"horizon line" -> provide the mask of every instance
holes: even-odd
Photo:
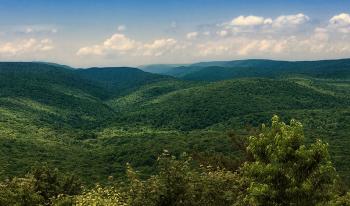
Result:
[[[337,58],[321,59],[297,60],[278,59],[260,58],[249,58],[243,59],[223,60],[215,60],[211,61],[211,60],[206,61],[202,61],[187,63],[161,63],[147,64],[135,66],[122,65],[112,66],[99,66],[79,67],[71,66],[67,64],[55,62],[45,61],[1,61],[0,59],[0,63],[34,63],[51,64],[59,66],[63,66],[75,69],[99,68],[123,68],[121,67],[130,68],[140,68],[155,65],[175,65],[188,66],[196,64],[206,63],[217,62],[225,62],[246,61],[251,61],[255,60],[266,61],[271,61],[292,62],[308,62],[329,61],[350,60],[350,56],[346,58]]]

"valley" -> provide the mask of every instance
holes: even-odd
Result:
[[[106,182],[109,176],[119,179],[125,178],[126,163],[129,163],[146,177],[154,173],[157,158],[165,149],[177,156],[184,152],[191,154],[216,155],[226,157],[239,157],[239,151],[234,150],[228,133],[232,132],[239,136],[245,136],[249,134],[276,114],[286,121],[294,118],[304,123],[309,143],[319,137],[330,144],[330,152],[337,169],[344,179],[350,182],[350,138],[350,59],[304,62],[287,62],[264,60],[252,60],[228,62],[212,62],[195,64],[190,66],[177,65],[163,74],[149,73],[136,68],[100,68],[76,69],[60,65],[44,63],[21,63],[9,62],[0,63],[0,163],[4,166],[0,174],[3,178],[24,174],[34,165],[44,162],[63,171],[75,172],[88,184],[99,182]]]

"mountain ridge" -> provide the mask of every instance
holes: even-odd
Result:
[[[253,77],[263,77],[274,78],[282,76],[295,75],[304,75],[323,78],[333,78],[346,79],[350,78],[350,59],[325,60],[313,61],[284,61],[261,59],[251,59],[249,60],[223,61],[213,62],[196,63],[191,65],[172,68],[166,71],[165,74],[187,80],[206,81],[218,81],[232,78]]]

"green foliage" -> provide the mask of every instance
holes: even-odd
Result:
[[[81,183],[75,176],[71,175],[64,175],[60,173],[57,169],[53,170],[50,169],[46,166],[41,166],[34,169],[23,178],[14,178],[0,183],[0,205],[20,205],[18,206],[27,205],[29,206],[34,205],[47,205],[51,203],[51,200],[56,198],[60,195],[76,195],[80,193],[81,189]]]
[[[205,167],[194,168],[192,159],[185,154],[184,153],[179,161],[174,156],[170,156],[166,150],[163,155],[159,157],[158,161],[159,173],[146,180],[141,180],[133,169],[130,166],[128,170],[128,175],[130,183],[128,187],[128,204],[134,206],[149,205],[160,206],[165,205],[169,206],[176,205],[230,205],[234,203],[236,199],[237,189],[237,179],[236,174],[229,171],[223,170],[217,168]]]
[[[65,172],[74,172],[88,185],[107,182],[107,176],[113,176],[119,180],[125,179],[125,166],[128,161],[139,173],[142,180],[156,173],[157,156],[161,154],[163,149],[167,149],[177,156],[186,151],[203,164],[224,167],[233,171],[240,163],[241,152],[231,148],[231,141],[226,135],[226,131],[233,129],[240,137],[246,134],[245,128],[255,127],[264,122],[273,114],[279,114],[284,121],[295,117],[305,124],[306,136],[314,136],[330,142],[330,153],[337,169],[343,178],[349,183],[350,166],[350,138],[349,81],[345,79],[348,60],[300,63],[298,67],[307,67],[308,73],[303,73],[303,77],[290,75],[301,74],[288,63],[265,61],[250,60],[242,62],[227,62],[223,65],[211,64],[194,65],[199,67],[208,66],[233,67],[238,68],[240,75],[276,78],[272,79],[257,78],[229,80],[212,83],[185,81],[166,76],[147,73],[133,68],[103,68],[75,69],[59,65],[44,63],[0,63],[0,164],[4,166],[0,174],[1,179],[14,176],[23,176],[29,168],[37,163],[46,162],[51,167],[56,167]],[[275,71],[287,67],[289,79],[277,78]],[[326,77],[330,73],[332,78],[338,75],[343,79],[317,79],[313,77]],[[266,68],[257,73],[252,69],[257,67]],[[226,74],[215,71],[221,78]],[[307,143],[313,139],[307,138]]]
[[[285,112],[299,110],[342,108],[348,108],[349,97],[336,96],[319,92],[311,88],[286,80],[256,79],[244,79],[240,80],[231,80],[196,86],[187,89],[181,89],[150,99],[144,98],[143,103],[138,100],[138,104],[128,103],[130,112],[124,112],[124,103],[116,101],[112,106],[116,111],[120,111],[119,116],[121,122],[126,122],[143,124],[158,128],[167,128],[188,131],[199,129],[204,129],[219,123],[228,121],[232,118],[239,118],[246,115],[256,115],[260,113],[271,112]],[[256,126],[262,123],[259,119],[249,118],[251,124]],[[242,121],[237,121],[235,127],[242,125]],[[121,99],[130,98],[136,94],[131,94]]]
[[[44,202],[44,198],[39,194],[38,193],[35,188],[35,184],[36,180],[32,177],[29,177],[25,178],[14,178],[0,183],[0,205],[7,205],[20,206],[29,205],[27,206],[36,205],[40,205]]]
[[[86,205],[151,206],[193,206],[206,205],[210,206],[243,205],[299,205],[303,206],[322,205],[349,205],[349,195],[340,184],[336,171],[332,164],[328,151],[328,145],[323,143],[319,140],[309,145],[305,143],[303,128],[300,122],[292,120],[289,125],[279,120],[278,116],[274,116],[270,127],[263,125],[259,134],[245,139],[233,133],[230,134],[236,149],[241,150],[246,147],[246,152],[243,156],[242,165],[238,168],[234,166],[224,167],[237,164],[236,159],[226,160],[228,164],[215,163],[215,167],[210,165],[213,161],[209,159],[203,166],[198,159],[193,159],[184,152],[178,159],[166,150],[157,158],[157,169],[154,175],[144,178],[128,164],[127,169],[127,179],[121,182],[113,181],[113,177],[109,177],[110,183],[104,186],[99,184],[92,188],[86,188],[82,193],[79,181],[73,175],[62,175],[57,169],[51,170],[46,166],[35,168],[24,178],[14,178],[0,183],[0,205],[54,205],[59,206]],[[214,156],[218,160],[225,160]]]
[[[145,85],[160,81],[168,80],[172,80],[174,78],[167,76],[148,73],[135,68],[121,67],[111,67],[109,68],[93,68],[77,70],[77,75],[82,78],[89,81],[105,90],[107,95],[102,98],[105,99],[109,99],[113,97],[121,96],[129,93]]]
[[[92,189],[87,190],[82,194],[74,196],[70,196],[62,195],[54,200],[54,205],[117,205],[141,206],[146,205],[153,206],[189,205],[215,205],[219,206],[231,205],[236,201],[237,189],[237,174],[223,169],[202,166],[197,167],[192,160],[185,154],[179,159],[169,155],[167,151],[158,158],[158,168],[159,170],[157,174],[145,180],[141,179],[137,173],[128,164],[128,179],[126,183],[112,186],[105,186],[97,185]]]
[[[30,173],[36,181],[35,182],[35,189],[39,195],[43,197],[45,202],[49,202],[51,198],[54,198],[61,194],[70,195],[75,195],[80,193],[81,189],[81,182],[76,176],[72,175],[61,175],[57,169],[52,170],[46,166],[35,168]]]
[[[281,122],[277,116],[273,116],[271,127],[262,126],[262,130],[259,135],[250,137],[247,149],[252,155],[254,159],[253,161],[244,163],[240,170],[241,180],[244,191],[240,196],[241,202],[246,205],[323,205],[329,201],[333,196],[333,189],[336,182],[336,174],[335,169],[332,164],[327,150],[328,145],[323,143],[319,140],[315,143],[308,146],[304,145],[304,139],[303,128],[300,122],[291,119],[290,125]]]
[[[331,201],[329,205],[332,206],[349,206],[350,204],[350,192],[349,192],[344,195],[338,196],[334,199]]]
[[[93,205],[96,206],[126,206],[126,200],[122,193],[119,189],[112,186],[110,187],[103,187],[99,185],[96,186],[96,187],[91,190],[87,191],[82,194],[75,197],[74,198],[74,205],[79,206]]]

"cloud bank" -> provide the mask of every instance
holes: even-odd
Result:
[[[133,58],[142,57],[158,57],[158,59],[172,55],[173,59],[177,59],[185,61],[195,61],[198,59],[224,59],[247,58],[276,58],[293,59],[316,58],[323,58],[350,55],[350,37],[346,34],[350,33],[350,15],[345,13],[335,15],[329,18],[327,22],[322,22],[316,25],[312,23],[312,19],[308,15],[301,13],[282,15],[275,17],[267,17],[251,15],[246,16],[242,15],[235,17],[228,21],[220,23],[215,26],[209,31],[190,31],[184,35],[184,38],[161,38],[148,42],[144,42],[129,38],[125,34],[117,33],[106,39],[99,44],[82,47],[77,52],[77,56],[93,56],[91,55],[106,57],[113,55]]]
[[[0,56],[10,57],[13,56],[18,56],[34,52],[45,52],[54,49],[53,45],[52,40],[48,39],[39,39],[32,38],[28,39],[25,39],[11,42],[7,42],[0,44]]]
[[[309,59],[341,58],[350,56],[350,14],[346,13],[335,14],[322,21],[316,20],[304,13],[295,13],[276,16],[238,15],[224,21],[213,24],[209,24],[204,27],[187,28],[182,31],[178,23],[172,22],[172,28],[177,31],[172,33],[159,34],[155,37],[140,38],[139,34],[129,35],[133,29],[124,25],[117,25],[115,33],[111,33],[109,37],[104,39],[95,39],[95,43],[86,43],[82,44],[78,41],[70,43],[69,38],[64,46],[55,42],[55,38],[63,32],[61,27],[59,34],[56,27],[48,26],[33,25],[16,27],[20,33],[16,38],[6,37],[7,31],[0,31],[0,57],[8,59],[19,59],[23,58],[28,59],[38,57],[49,57],[55,54],[59,55],[64,54],[66,58],[92,65],[106,62],[110,65],[137,65],[151,63],[166,63],[189,62],[209,60],[256,58],[290,59],[290,60]]]

